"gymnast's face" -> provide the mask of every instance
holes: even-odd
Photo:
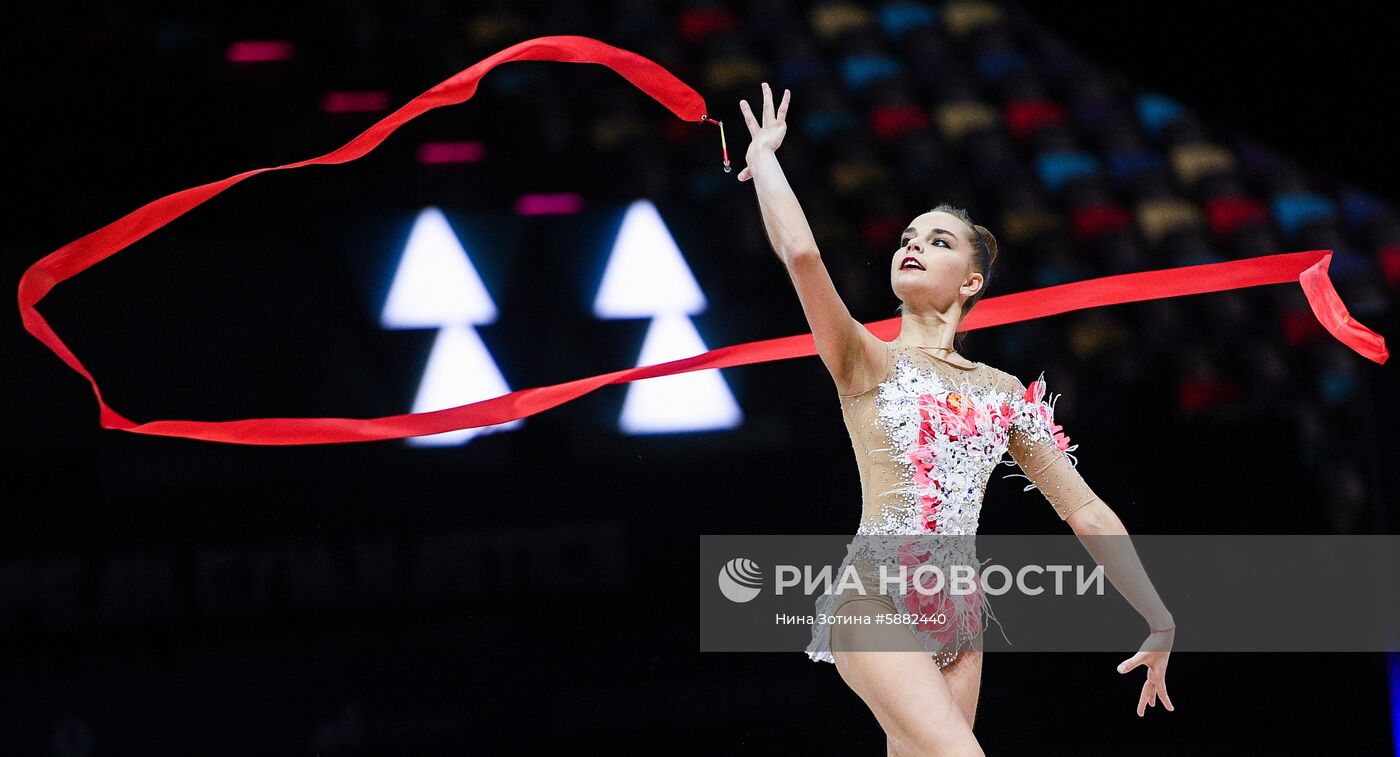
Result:
[[[916,217],[902,234],[891,261],[891,280],[894,293],[905,305],[906,310],[943,312],[977,293],[984,284],[984,277],[973,266],[975,232],[958,217],[942,212],[929,212]]]

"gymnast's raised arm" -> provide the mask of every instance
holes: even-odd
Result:
[[[776,157],[776,151],[786,133],[785,119],[791,94],[787,90],[775,114],[771,90],[766,82],[762,87],[764,100],[761,126],[743,99],[740,105],[752,139],[746,155],[747,166],[737,176],[740,181],[753,180],[767,234],[775,252],[787,269],[812,332],[817,350],[841,394],[859,393],[873,385],[883,365],[885,344],[851,316],[836,290],[822,259],[809,225]]]

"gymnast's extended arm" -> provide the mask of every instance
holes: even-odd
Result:
[[[819,356],[833,378],[840,394],[857,393],[873,385],[883,365],[885,344],[852,317],[836,289],[822,259],[810,227],[777,159],[776,152],[786,132],[786,116],[790,92],[786,92],[779,108],[774,112],[771,90],[764,82],[763,124],[759,124],[746,101],[741,101],[741,108],[752,139],[746,155],[747,165],[739,175],[739,181],[753,180],[766,231],[775,252],[789,273],[812,333]]]
[[[1009,450],[1018,465],[1072,530],[1118,591],[1143,617],[1149,625],[1148,635],[1138,652],[1118,666],[1118,672],[1126,674],[1141,664],[1149,668],[1137,705],[1137,714],[1143,717],[1146,707],[1155,705],[1159,696],[1168,710],[1175,710],[1166,689],[1165,676],[1175,632],[1174,620],[1149,579],[1121,519],[1086,483],[1069,457],[1049,434],[1030,435],[1019,429],[1013,432]]]

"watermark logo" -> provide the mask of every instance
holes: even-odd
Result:
[[[726,599],[736,603],[746,603],[758,596],[762,585],[762,572],[758,565],[750,559],[741,557],[729,560],[718,573],[718,584],[721,592]]]
[[[834,584],[832,566],[826,565],[814,572],[811,564],[800,566],[779,563],[774,566],[776,596],[784,596],[787,589],[798,588],[804,595],[852,592],[861,595],[886,592],[897,595],[918,594],[927,597],[946,595],[1003,595],[1015,589],[1028,596],[1040,595],[1047,589],[1028,579],[1035,574],[1053,574],[1053,595],[1066,594],[1066,577],[1073,573],[1078,578],[1071,590],[1081,595],[1087,592],[1103,595],[1105,574],[1102,566],[1097,566],[1086,574],[1083,566],[1061,565],[1025,565],[1014,575],[1003,565],[980,566],[956,564],[943,567],[926,564],[912,566],[903,564],[893,571],[889,565],[879,565],[876,587],[866,586],[865,580],[852,565],[844,565],[839,581]],[[718,573],[718,586],[726,599],[739,604],[750,602],[760,594],[765,580],[758,564],[746,557],[737,557],[727,561]]]

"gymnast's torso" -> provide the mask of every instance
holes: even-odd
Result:
[[[1027,387],[1010,373],[960,357],[947,357],[897,340],[885,343],[885,359],[877,384],[860,393],[837,395],[856,459],[861,489],[861,511],[855,539],[836,576],[851,565],[863,576],[873,579],[882,564],[895,573],[900,565],[965,563],[976,559],[971,537],[976,534],[986,486],[997,464],[1019,465],[1032,488],[1040,488],[1062,519],[1097,497],[1075,470],[1070,441],[1053,419],[1053,403],[1047,400],[1043,375]],[[945,629],[915,628],[917,637],[944,667],[981,632],[984,603],[980,596],[971,605],[957,599],[952,625]],[[828,629],[814,624],[810,658],[831,661]],[[816,606],[819,615],[832,613],[856,596],[846,591],[823,595]],[[909,613],[927,598],[875,597],[886,604],[889,612]],[[1002,461],[1009,450],[1013,460]]]
[[[1044,395],[1044,379],[1035,381],[1029,391],[1012,375],[979,362],[947,359],[897,340],[886,344],[886,361],[878,385],[856,395],[839,395],[843,418],[854,449],[863,497],[858,535],[911,534],[975,535],[985,488],[994,469],[1015,441],[1015,460],[1037,472],[1062,452]]]

